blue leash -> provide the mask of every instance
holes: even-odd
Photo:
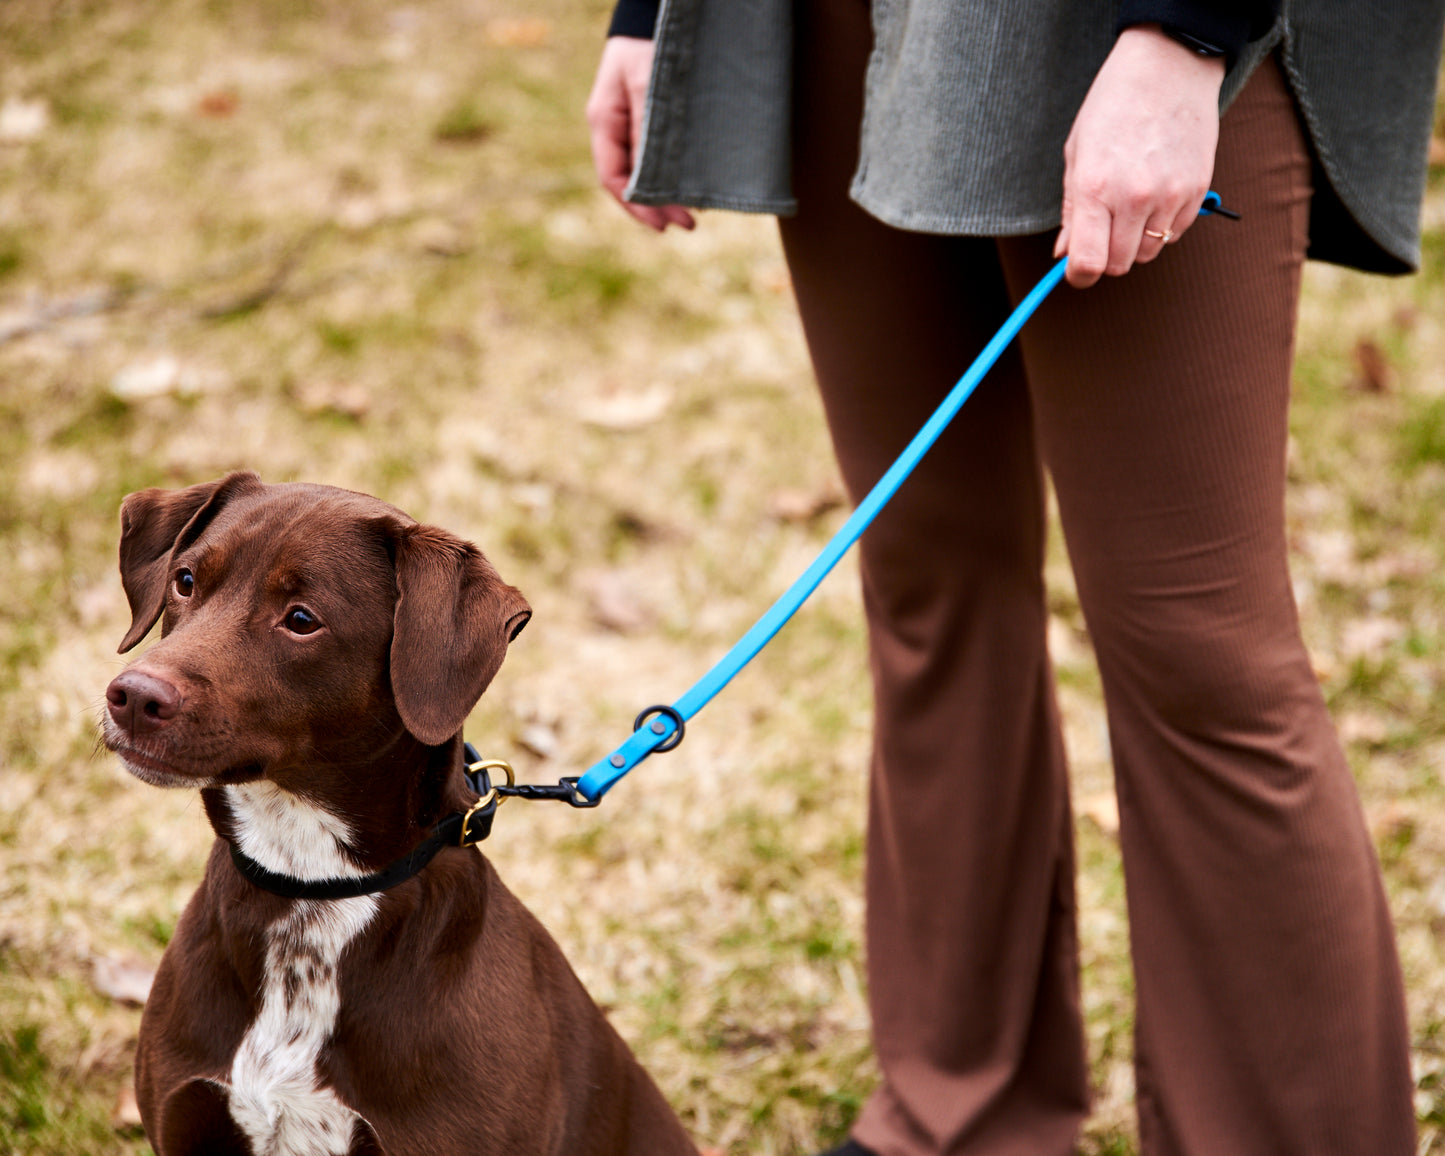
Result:
[[[579,778],[561,780],[575,795],[570,801],[579,806],[595,806],[614,784],[651,754],[672,750],[682,741],[686,722],[708,704],[762,649],[803,604],[844,555],[853,546],[921,460],[1033,313],[1065,276],[1066,258],[1058,260],[1020,303],[902,453],[811,564],[744,636],[700,679],[672,705],[648,707],[636,718],[633,735]],[[1210,191],[1199,211],[1200,216],[1216,214],[1236,220],[1239,215],[1221,206],[1219,194]]]

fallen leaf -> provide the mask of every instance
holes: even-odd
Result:
[[[1356,658],[1379,659],[1389,647],[1403,636],[1405,628],[1401,622],[1382,616],[1370,616],[1346,622],[1342,631],[1340,649],[1342,656],[1352,659]]]
[[[554,507],[556,492],[554,487],[545,483],[533,482],[522,482],[509,488],[508,494],[511,500],[534,517],[547,517]]]
[[[139,1109],[136,1095],[133,1085],[128,1084],[121,1089],[112,1112],[111,1121],[113,1128],[119,1131],[133,1131],[143,1128],[143,1122]]]
[[[1369,339],[1361,339],[1356,344],[1353,351],[1354,360],[1360,375],[1356,386],[1366,392],[1377,393],[1388,393],[1393,383],[1393,369],[1387,356],[1377,343]]]
[[[1069,667],[1081,665],[1087,662],[1089,655],[1089,649],[1081,640],[1079,635],[1069,623],[1054,615],[1050,615],[1047,627],[1047,638],[1048,652],[1055,664],[1060,667]]]
[[[114,396],[126,401],[137,401],[168,395],[193,396],[206,391],[223,388],[227,382],[225,374],[214,369],[186,364],[169,352],[128,364],[118,371],[111,383],[111,391]]]
[[[1425,579],[1434,572],[1437,563],[1427,551],[1406,548],[1383,554],[1375,560],[1375,567],[1379,573],[1371,576],[1380,587],[1393,580],[1417,581]]]
[[[72,500],[94,490],[100,479],[100,467],[91,455],[76,448],[58,451],[38,450],[31,455],[24,468],[25,483],[27,492]]]
[[[787,266],[782,261],[765,265],[755,273],[752,280],[755,292],[779,295],[788,293],[792,287],[791,278]]]
[[[1077,801],[1076,807],[1079,815],[1092,821],[1101,832],[1110,836],[1116,836],[1120,828],[1120,818],[1116,794],[1110,790],[1083,797]]]
[[[518,743],[525,749],[539,758],[546,759],[551,758],[556,752],[559,746],[559,739],[555,728],[546,724],[532,723],[522,728],[517,737]]]
[[[113,395],[124,400],[139,400],[162,396],[175,391],[179,383],[181,369],[179,360],[173,355],[165,354],[142,361],[132,363],[122,368],[112,380],[111,389]]]
[[[551,37],[551,21],[539,18],[503,18],[490,21],[486,27],[486,38],[488,43],[495,46],[513,48],[529,48],[544,46]]]
[[[29,142],[41,136],[49,125],[49,105],[44,99],[27,100],[13,96],[7,98],[0,106],[0,143],[13,144]]]
[[[143,1006],[148,996],[155,974],[155,968],[141,960],[128,956],[98,956],[92,960],[92,975],[93,985],[99,993],[117,1002],[130,1006]]]
[[[594,234],[595,227],[588,215],[573,209],[568,209],[549,214],[545,223],[548,236],[569,244],[584,245],[589,244]]]
[[[1385,742],[1388,737],[1388,728],[1385,720],[1375,714],[1363,711],[1351,711],[1344,714],[1339,720],[1337,729],[1341,741],[1345,743],[1359,742],[1374,746]]]
[[[386,17],[390,35],[382,43],[382,50],[387,59],[397,61],[408,59],[414,54],[417,44],[417,35],[422,23],[421,14],[414,9],[405,7],[391,10]]]
[[[217,119],[228,118],[234,114],[239,106],[239,97],[235,92],[227,90],[218,90],[203,94],[197,102],[197,111],[201,116]]]
[[[454,257],[464,255],[470,247],[462,230],[453,223],[437,218],[428,218],[418,223],[413,230],[413,238],[418,247],[432,254],[445,257]]]
[[[803,523],[810,522],[843,504],[843,495],[835,485],[829,484],[813,490],[788,489],[777,491],[769,500],[769,512],[777,520],[793,523]]]
[[[382,218],[384,211],[379,199],[373,196],[357,195],[349,195],[340,201],[335,213],[336,225],[349,232],[361,232],[369,229],[378,223]]]
[[[1372,835],[1377,844],[1389,842],[1408,842],[1415,834],[1417,823],[1415,814],[1405,806],[1393,801],[1371,808],[1368,813],[1367,820]]]
[[[1412,330],[1417,326],[1420,316],[1419,309],[1413,305],[1406,304],[1398,307],[1392,315],[1392,321],[1396,328],[1407,332]]]
[[[349,383],[327,381],[306,383],[300,387],[297,393],[297,403],[303,412],[312,415],[330,413],[360,421],[369,413],[372,403],[370,394],[364,387]]]
[[[585,423],[614,431],[628,431],[642,428],[659,420],[666,412],[673,400],[673,391],[665,385],[659,385],[639,392],[622,392],[593,399],[579,406],[578,414]]]
[[[1312,567],[1316,577],[1321,580],[1347,586],[1352,584],[1358,577],[1358,567],[1353,536],[1347,531],[1342,529],[1311,530],[1301,534],[1298,543],[1299,552],[1306,563]]]
[[[608,629],[623,633],[636,632],[649,626],[654,619],[653,613],[628,577],[619,571],[605,570],[591,570],[582,573],[577,581],[588,599],[589,612],[596,623]]]
[[[87,627],[94,627],[109,620],[111,616],[120,612],[125,605],[114,583],[103,581],[84,587],[75,594],[74,599],[77,616],[81,624]]]

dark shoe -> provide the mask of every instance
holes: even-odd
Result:
[[[851,1138],[841,1146],[823,1153],[818,1156],[878,1156],[873,1151],[864,1147]]]

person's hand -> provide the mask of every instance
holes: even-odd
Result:
[[[586,109],[594,165],[600,182],[631,216],[660,232],[672,223],[691,230],[695,221],[687,209],[674,205],[656,207],[630,203],[622,198],[636,163],[636,149],[641,143],[642,123],[654,49],[652,40],[615,36],[607,39]]]
[[[1218,135],[1218,96],[1225,69],[1221,59],[1202,57],[1162,34],[1155,25],[1125,29],[1096,77],[1076,117],[1065,146],[1062,226],[1055,247],[1055,256],[1068,255],[1067,279],[1075,288],[1093,285],[1103,274],[1122,275],[1136,263],[1152,261],[1169,241],[1177,240],[1194,221],[1211,180]]]

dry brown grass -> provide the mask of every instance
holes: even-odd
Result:
[[[140,485],[193,483],[235,467],[365,489],[479,541],[538,611],[467,733],[538,781],[579,770],[621,738],[639,706],[676,697],[806,563],[841,515],[778,518],[779,494],[825,495],[837,486],[770,222],[711,215],[695,236],[646,236],[593,190],[579,115],[605,18],[601,0],[434,0],[409,6],[335,0],[8,0],[0,13],[0,670],[0,1152],[141,1152],[145,1142],[110,1120],[128,1074],[138,1013],[98,993],[96,961],[158,958],[210,839],[195,799],[130,782],[93,744],[95,711],[128,618],[113,565],[118,499]],[[734,1153],[805,1153],[840,1135],[872,1081],[859,945],[862,794],[869,716],[857,598],[847,562],[798,620],[694,726],[683,751],[649,762],[592,813],[510,804],[487,853],[545,922],[699,1136]],[[1445,1121],[1445,968],[1437,935],[1445,916],[1445,667],[1441,667],[1445,388],[1439,320],[1445,241],[1432,232],[1427,276],[1396,284],[1314,272],[1303,330],[1291,512],[1302,608],[1382,850],[1410,985],[1424,1151]],[[1132,1152],[1128,944],[1097,682],[1067,569],[1056,549],[1049,582],[1079,817],[1086,1002],[1098,1098],[1085,1152]],[[1354,392],[1359,374],[1389,378],[1385,393]]]

